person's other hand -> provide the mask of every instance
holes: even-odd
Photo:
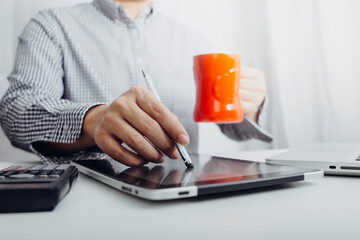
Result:
[[[243,66],[241,69],[241,73],[242,77],[240,81],[240,96],[243,109],[244,115],[256,122],[258,121],[258,117],[260,112],[259,109],[265,98],[266,90],[265,76],[263,72],[257,69]]]
[[[178,159],[180,156],[173,142],[170,138],[171,137],[181,144],[185,145],[189,144],[189,136],[185,129],[176,116],[159,101],[147,88],[141,87],[133,87],[116,99],[109,105],[103,105],[97,106],[89,110],[84,119],[83,131],[97,146],[114,159],[128,166],[137,166],[145,164],[149,161],[159,163],[164,161],[164,154],[173,159]],[[126,143],[135,153],[123,147],[121,143]]]

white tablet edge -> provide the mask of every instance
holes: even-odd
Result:
[[[165,189],[148,189],[140,187],[125,183],[104,175],[73,162],[70,164],[77,167],[79,171],[98,180],[126,193],[146,199],[153,200],[165,200],[186,198],[198,196],[198,188],[195,186],[180,187]]]

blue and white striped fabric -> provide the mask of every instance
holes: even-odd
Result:
[[[83,118],[88,109],[98,104],[109,103],[133,86],[145,85],[141,72],[143,67],[153,81],[164,104],[177,115],[189,133],[192,142],[186,149],[190,152],[196,152],[198,145],[198,126],[193,120],[193,112],[195,97],[195,87],[192,69],[192,55],[205,52],[202,42],[193,31],[161,14],[152,6],[145,9],[135,22],[127,16],[125,8],[111,0],[96,0],[91,3],[80,4],[72,7],[50,9],[39,12],[27,25],[19,39],[19,43],[14,70],[9,76],[10,86],[1,103],[1,124],[6,134],[14,145],[27,150],[31,150],[31,144],[40,141],[71,143],[77,140],[81,132]],[[264,132],[255,124],[246,120],[239,124],[222,125],[221,130],[233,139],[242,140],[252,137],[271,142],[271,137]]]

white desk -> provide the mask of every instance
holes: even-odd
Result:
[[[13,239],[87,239],[120,239],[124,240],[133,239],[182,239],[302,239],[360,239],[360,230],[358,217],[360,212],[360,178],[350,177],[327,177],[309,182],[292,183],[281,187],[263,191],[255,191],[244,194],[235,194],[209,198],[160,202],[152,202],[139,199],[125,194],[81,174],[72,190],[59,204],[53,212],[9,214],[0,214],[0,239],[8,240]],[[243,152],[235,155],[240,158],[264,161],[264,157],[279,151],[260,151],[258,152]]]

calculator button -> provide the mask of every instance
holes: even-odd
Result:
[[[48,164],[50,165],[46,165],[42,170],[51,170],[49,171],[53,170],[59,166],[55,164]]]
[[[14,168],[8,168],[6,169],[2,170],[5,172],[15,171],[14,170]]]
[[[65,164],[61,164],[55,169],[58,170],[65,170],[71,165]]]
[[[16,168],[15,171],[22,172],[22,171],[26,171],[28,169],[23,166],[19,166],[21,167]]]
[[[50,175],[59,175],[63,174],[64,170],[56,170],[52,171]]]
[[[42,170],[37,174],[42,175],[48,175],[53,171],[49,170]]]
[[[5,176],[0,176],[0,179],[5,179]]]
[[[51,175],[48,177],[53,178],[59,178],[61,176],[57,175]]]
[[[40,171],[38,170],[29,170],[28,173],[31,174],[37,175]]]
[[[48,175],[37,175],[38,178],[48,178]]]
[[[17,172],[13,170],[12,171],[8,171],[4,174],[2,175],[5,176],[9,176]]]
[[[30,170],[40,170],[44,168],[46,166],[44,165],[34,165],[27,168]]]
[[[23,174],[19,173],[21,174],[11,175],[10,178],[17,179],[18,179],[33,178],[35,176],[31,174]]]
[[[3,171],[8,171],[6,172],[12,171],[17,168],[22,166],[20,165],[13,165],[9,167],[2,170]]]

